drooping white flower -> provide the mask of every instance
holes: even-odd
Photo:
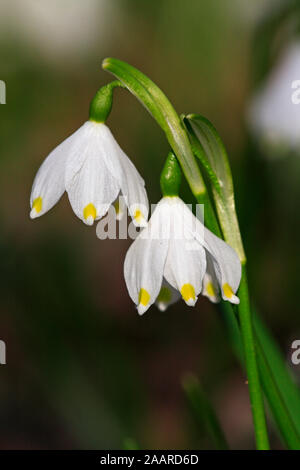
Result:
[[[163,197],[156,207],[147,226],[139,235],[130,247],[125,258],[124,273],[126,284],[131,298],[137,306],[139,314],[143,314],[155,301],[162,311],[171,303],[177,300],[178,295],[174,294],[173,289],[179,292],[187,305],[194,306],[198,296],[201,292],[215,302],[218,298],[219,290],[223,299],[235,303],[239,303],[239,299],[235,294],[239,286],[241,275],[241,265],[237,254],[230,246],[207,229],[193,214],[179,197]]]
[[[300,146],[300,55],[300,40],[290,44],[282,53],[277,63],[261,87],[251,100],[248,111],[248,122],[253,133],[264,146],[270,155],[279,155],[283,153],[282,151],[299,150]]]
[[[31,205],[30,217],[34,218],[44,214],[56,204],[66,189],[74,213],[87,225],[92,225],[94,221],[99,219],[107,212],[109,207],[117,198],[121,192],[131,215],[136,225],[144,226],[148,217],[148,201],[144,181],[133,164],[117,143],[108,127],[104,124],[91,121],[87,121],[75,132],[53,150],[44,161],[37,173],[33,184],[30,201]]]

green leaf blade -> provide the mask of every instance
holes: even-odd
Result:
[[[236,214],[232,176],[226,150],[222,141],[216,130],[209,120],[199,115],[191,114],[186,117],[186,121],[190,124],[188,127],[192,142],[197,138],[199,142],[206,158],[206,169],[212,175],[216,175],[218,183],[217,185],[212,181],[213,194],[219,219],[225,240],[236,250],[243,264],[246,260],[240,233],[238,221]]]
[[[282,440],[289,449],[296,450],[300,450],[300,393],[292,375],[287,369],[283,356],[276,342],[262,321],[254,311],[253,318],[257,359],[261,383],[264,393],[269,405],[274,421],[278,428]],[[232,348],[243,365],[244,360],[238,323],[232,305],[222,302],[220,305],[223,315],[223,319]]]
[[[226,439],[212,404],[203,390],[198,379],[194,375],[190,374],[183,379],[183,388],[194,416],[194,419],[202,425],[205,429],[212,442],[213,442],[217,450],[225,450],[229,449]]]
[[[282,437],[288,447],[295,450],[300,450],[300,392],[291,373],[288,369],[283,357],[276,343],[263,323],[257,315],[253,315],[254,327],[256,339],[258,359],[258,363],[262,380],[262,384],[275,420],[281,432]]]

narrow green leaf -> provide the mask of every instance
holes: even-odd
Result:
[[[198,158],[204,158],[205,154],[207,160],[204,168],[210,167],[210,176],[215,173],[219,185],[213,184],[212,189],[218,216],[225,240],[236,250],[243,264],[245,261],[245,255],[241,238],[235,207],[233,184],[230,167],[225,147],[219,135],[213,125],[207,119],[202,116],[194,114],[189,114],[186,118],[187,125],[189,122],[188,130],[195,149],[195,136],[199,141],[201,146],[197,146]],[[204,154],[200,154],[203,148]]]
[[[253,315],[253,319],[256,338],[256,343],[259,368],[263,387],[275,420],[281,432],[282,437],[286,444],[291,449],[300,450],[300,392],[290,371],[276,343],[267,329],[257,315]]]
[[[218,194],[221,194],[221,188],[220,183],[216,174],[208,161],[207,157],[201,144],[199,140],[194,133],[190,123],[182,114],[182,121],[186,128],[188,132],[193,153],[199,160],[205,169],[211,182]]]
[[[255,312],[253,312],[253,318],[257,359],[262,387],[267,400],[275,422],[278,428],[283,441],[289,449],[297,450],[300,449],[300,392],[296,385],[292,374],[288,371],[283,357],[278,346],[269,331]],[[232,347],[238,358],[244,363],[238,322],[234,312],[234,307],[227,302],[221,302],[220,307],[223,314],[223,318]]]
[[[183,379],[183,387],[187,398],[191,407],[195,419],[199,422],[201,426],[204,426],[205,430],[214,444],[216,449],[221,450],[228,449],[228,445],[224,434],[214,409],[208,398],[201,387],[199,380],[194,375],[190,374]]]

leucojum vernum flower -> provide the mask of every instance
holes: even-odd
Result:
[[[34,180],[30,199],[31,209],[30,218],[39,217],[52,208],[66,191],[74,213],[86,224],[90,225],[104,216],[121,195],[136,226],[140,227],[140,232],[127,251],[124,266],[124,275],[129,294],[136,306],[139,314],[145,313],[153,303],[162,311],[182,297],[187,306],[194,306],[200,293],[213,302],[228,301],[228,305],[237,304],[245,350],[246,364],[252,372],[249,387],[251,400],[255,402],[253,408],[254,424],[259,420],[261,427],[265,426],[262,400],[254,352],[245,271],[245,259],[234,206],[234,195],[229,163],[220,138],[211,124],[199,115],[178,116],[172,105],[160,89],[146,76],[130,65],[116,59],[105,59],[102,67],[114,74],[118,79],[100,88],[91,102],[89,120],[51,152],[42,164]],[[125,88],[138,98],[154,118],[164,132],[170,145],[170,152],[167,157],[160,178],[162,197],[148,221],[149,206],[144,181],[131,161],[122,150],[105,123],[111,111],[114,91],[118,87]],[[182,172],[185,177],[198,204],[204,205],[204,221],[197,218],[179,195]],[[202,169],[207,172],[208,182],[211,186],[215,205],[211,202],[201,174]],[[255,432],[260,448],[268,448],[267,435]],[[237,297],[240,291],[244,302]]]
[[[115,202],[121,192],[136,225],[143,226],[148,218],[148,200],[145,188],[144,181],[131,161],[117,143],[108,127],[103,122],[96,120],[91,116],[89,121],[85,122],[81,127],[53,150],[44,161],[35,177],[30,198],[31,208],[30,217],[35,218],[41,216],[53,207],[61,197],[66,190],[74,212],[85,224],[91,225],[105,215],[111,204]]]
[[[143,314],[156,300],[160,309],[165,309],[173,298],[172,292],[173,288],[178,291],[188,306],[194,306],[198,296],[201,292],[214,302],[218,301],[220,288],[223,300],[227,300],[237,304],[239,300],[234,294],[237,290],[241,276],[241,265],[237,254],[230,246],[202,225],[178,196],[165,196],[158,204],[147,226],[136,239],[128,250],[125,261],[124,270],[125,278],[128,290],[132,299],[138,305],[138,313]],[[162,287],[163,280],[166,281]]]

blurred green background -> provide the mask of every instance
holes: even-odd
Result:
[[[257,74],[254,60],[257,28],[279,2],[258,0],[97,0],[0,0],[0,79],[7,83],[7,105],[0,105],[0,189],[0,338],[7,344],[7,365],[0,365],[0,449],[62,449],[121,448],[127,438],[135,438],[141,448],[205,449],[214,447],[201,423],[195,423],[187,405],[181,383],[186,373],[195,372],[212,402],[231,448],[254,448],[253,430],[245,375],[230,349],[218,311],[206,298],[200,297],[195,308],[190,309],[180,302],[161,314],[154,306],[144,317],[139,317],[127,293],[122,271],[129,240],[97,240],[94,228],[87,227],[75,217],[65,196],[50,213],[33,221],[29,219],[29,197],[34,176],[46,155],[87,119],[89,102],[99,87],[112,78],[101,70],[101,60],[108,56],[120,58],[142,70],[164,90],[179,113],[199,112],[212,121],[225,142],[232,166],[238,212],[248,258],[251,296],[263,318],[277,339],[289,365],[300,379],[300,366],[291,366],[291,341],[300,338],[298,303],[296,299],[299,259],[299,155],[287,155],[279,159],[267,159],[247,130],[245,114]],[[122,147],[131,158],[146,181],[150,203],[160,199],[159,176],[168,147],[161,130],[135,99],[123,90],[117,90],[108,124]],[[269,423],[273,448],[281,445],[271,419]]]

